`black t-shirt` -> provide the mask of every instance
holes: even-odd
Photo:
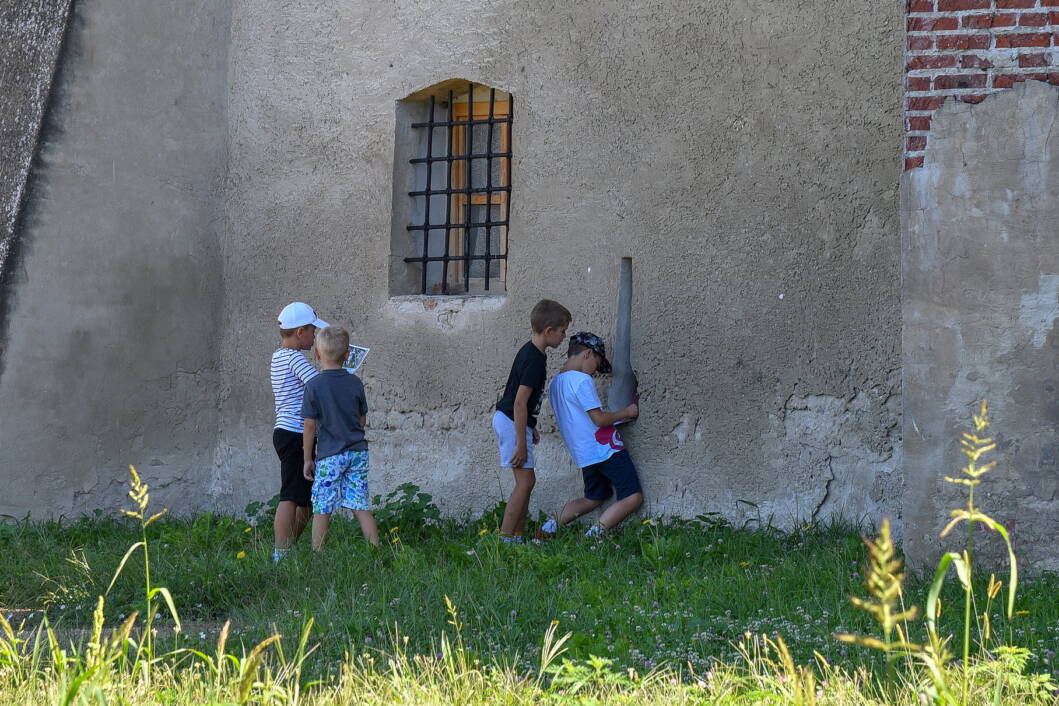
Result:
[[[503,395],[497,404],[496,409],[514,420],[513,409],[519,386],[525,385],[533,389],[527,403],[528,418],[527,425],[531,428],[535,428],[540,410],[546,378],[546,356],[531,342],[527,342],[518,352],[513,362]]]

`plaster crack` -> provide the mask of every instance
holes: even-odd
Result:
[[[811,522],[815,523],[821,510],[830,498],[831,486],[835,478],[832,462],[833,458],[829,453],[827,460],[827,468],[829,476],[825,483],[824,493],[821,499],[811,514]]]
[[[1059,123],[1059,111],[1057,111],[1056,115],[1054,115],[1050,123],[1049,127],[1047,131],[1047,136],[1044,141],[1043,147],[1046,149],[1048,145],[1052,142],[1052,136],[1057,123]]]

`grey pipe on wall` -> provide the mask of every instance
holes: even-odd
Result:
[[[620,410],[632,403],[636,394],[637,382],[631,363],[632,278],[632,257],[623,257],[620,266],[617,315],[612,343],[611,361],[613,380],[608,392],[608,406],[611,411]]]

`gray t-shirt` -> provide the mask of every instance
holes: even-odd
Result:
[[[317,420],[316,461],[348,450],[365,451],[369,447],[359,418],[368,411],[363,383],[359,377],[343,369],[333,370],[324,370],[306,384],[302,405],[302,418]]]

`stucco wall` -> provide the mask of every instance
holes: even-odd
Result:
[[[1054,540],[1059,530],[1059,370],[1057,364],[1059,301],[1059,198],[1059,88],[1029,80],[975,105],[947,102],[935,115],[923,167],[904,176],[904,338],[906,498],[906,552],[920,565],[936,556],[938,534],[952,508],[966,505],[965,489],[942,481],[944,475],[956,475],[966,459],[959,451],[959,434],[967,430],[979,400],[988,399],[994,424],[990,431],[1000,447],[991,457],[999,462],[977,492],[977,505],[1011,529],[1022,565],[1038,569],[1059,569]],[[989,547],[984,532],[977,546]]]
[[[118,507],[125,495],[128,463],[136,463],[152,485],[159,501],[174,507],[208,504],[201,491],[215,447],[218,409],[217,327],[221,301],[219,244],[222,216],[225,128],[226,53],[229,14],[223,3],[175,3],[81,0],[75,4],[48,121],[42,130],[38,169],[31,175],[22,228],[19,261],[12,271],[5,362],[0,379],[0,464],[5,485],[0,514],[57,516]]]
[[[633,360],[643,383],[642,417],[627,434],[654,512],[748,514],[784,524],[813,516],[894,514],[899,495],[899,308],[897,188],[901,151],[902,3],[834,2],[553,3],[476,0],[345,4],[236,0],[233,9],[229,70],[229,172],[223,257],[225,290],[222,359],[222,428],[209,494],[231,507],[276,491],[277,465],[270,444],[272,401],[267,378],[267,358],[278,341],[274,315],[291,299],[311,301],[326,319],[352,327],[356,341],[373,348],[364,375],[369,397],[375,490],[409,480],[431,491],[452,512],[499,500],[510,480],[499,473],[488,417],[514,352],[528,336],[528,310],[542,296],[557,298],[575,312],[574,328],[611,334],[620,256],[633,257],[636,280]],[[395,100],[450,77],[472,79],[515,95],[513,205],[507,297],[426,303],[388,298]],[[551,511],[581,484],[550,421],[545,418],[534,505]]]

